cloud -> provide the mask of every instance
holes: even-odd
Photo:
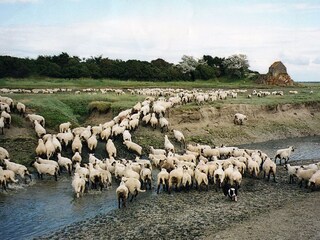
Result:
[[[320,64],[320,57],[318,57],[316,58],[311,62],[314,64]]]

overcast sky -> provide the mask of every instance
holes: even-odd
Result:
[[[183,55],[191,55],[199,59],[204,55],[224,57],[240,53],[248,55],[251,70],[256,70],[262,73],[266,73],[270,65],[275,61],[281,60],[287,67],[288,72],[295,81],[320,81],[320,1],[303,1],[289,0],[285,1],[219,0],[123,0],[0,0],[0,55],[6,55],[35,58],[39,55],[56,55],[64,52],[81,57],[87,57],[100,55],[114,59],[136,59],[149,61],[158,58],[162,58],[169,62],[178,63]]]

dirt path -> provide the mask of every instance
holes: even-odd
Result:
[[[301,200],[289,202],[288,204],[279,209],[273,209],[268,213],[262,214],[247,221],[237,224],[230,228],[216,233],[209,234],[206,238],[207,240],[214,239],[226,239],[241,240],[243,239],[248,240],[252,239],[256,240],[258,239],[262,240],[277,239],[287,240],[296,239],[313,239],[315,240],[320,239],[320,208],[319,204],[320,196],[320,192],[314,192],[307,197]]]

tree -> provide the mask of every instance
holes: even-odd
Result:
[[[225,69],[226,72],[229,76],[236,77],[240,78],[244,76],[244,74],[248,72],[249,64],[247,58],[247,56],[243,54],[236,54],[229,57],[223,61],[223,65]]]
[[[191,76],[191,80],[195,80],[195,71],[198,65],[203,64],[205,64],[205,62],[201,60],[199,61],[198,61],[192,56],[183,55],[182,60],[177,66],[180,70],[181,68],[182,73],[187,74],[188,74]]]

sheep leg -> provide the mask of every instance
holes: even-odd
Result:
[[[271,172],[269,170],[268,177],[268,182],[270,180],[270,176]]]
[[[118,207],[120,210],[120,196],[118,196]]]
[[[40,177],[42,181],[43,179],[43,174],[41,172]]]
[[[57,173],[54,174],[55,181],[57,181]]]
[[[157,190],[157,194],[159,194],[160,186],[160,184],[158,184]]]
[[[274,171],[273,173],[273,179],[275,183],[277,182],[276,179]]]

